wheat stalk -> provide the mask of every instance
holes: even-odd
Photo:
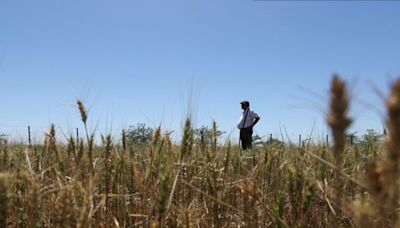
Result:
[[[335,160],[337,171],[335,177],[335,183],[336,199],[340,206],[343,189],[343,181],[340,174],[342,169],[342,163],[345,143],[346,135],[346,129],[351,125],[351,120],[348,116],[349,106],[349,100],[348,95],[346,90],[346,86],[345,82],[340,79],[338,75],[334,75],[333,79],[331,83],[331,90],[330,109],[327,118],[328,125],[330,126],[331,130],[334,140],[333,153]]]

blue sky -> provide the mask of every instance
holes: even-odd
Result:
[[[13,0],[0,0],[0,77],[1,93],[0,132],[24,135],[26,125],[31,125],[35,133],[39,135],[53,122],[67,133],[81,125],[79,115],[74,105],[79,96],[90,108],[90,123],[92,130],[97,124],[99,132],[115,131],[138,122],[144,122],[152,126],[162,125],[166,129],[175,130],[177,138],[190,102],[195,125],[208,125],[215,119],[221,129],[236,136],[235,126],[241,112],[239,102],[244,99],[250,100],[252,107],[262,118],[255,131],[261,135],[280,133],[280,129],[285,129],[291,137],[299,133],[308,134],[315,122],[314,136],[323,135],[328,132],[324,119],[327,108],[329,83],[333,73],[338,73],[349,82],[350,91],[353,98],[351,114],[355,121],[351,130],[361,132],[371,128],[381,131],[385,112],[382,98],[379,93],[387,95],[390,83],[400,74],[400,2],[363,1],[288,1],[212,0],[194,1],[170,1],[40,0],[31,1]]]

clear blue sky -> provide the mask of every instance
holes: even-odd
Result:
[[[308,1],[266,1],[236,0],[169,1],[41,0],[30,1],[12,0],[0,0],[0,77],[1,93],[0,132],[23,135],[26,125],[30,124],[38,135],[52,122],[68,133],[80,125],[80,118],[74,106],[77,96],[90,106],[90,122],[92,130],[97,123],[100,132],[115,131],[141,121],[155,127],[160,123],[167,129],[175,130],[179,136],[189,100],[194,114],[194,125],[210,124],[214,118],[222,130],[236,134],[235,126],[241,112],[239,102],[244,99],[250,100],[252,108],[262,117],[256,131],[261,135],[280,132],[280,128],[286,129],[290,135],[309,133],[315,120],[315,135],[323,135],[328,131],[324,122],[330,78],[335,71],[349,81],[353,99],[351,115],[356,120],[351,130],[363,132],[369,127],[381,131],[384,114],[383,101],[375,90],[387,95],[390,82],[400,75],[400,2],[362,1],[338,2]]]

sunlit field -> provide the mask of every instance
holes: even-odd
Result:
[[[45,140],[43,144],[23,145],[6,138],[1,138],[0,151],[0,227],[372,227],[394,227],[399,225],[399,207],[400,187],[399,183],[400,135],[400,80],[395,82],[386,103],[387,113],[386,134],[377,134],[373,132],[356,140],[346,133],[352,122],[348,115],[350,104],[346,84],[336,75],[331,82],[329,111],[326,120],[331,129],[330,140],[295,144],[271,138],[250,150],[242,151],[239,146],[229,140],[220,140],[218,132],[218,123],[213,123],[208,134],[195,134],[189,117],[185,122],[183,136],[179,143],[175,143],[161,127],[154,130],[149,142],[137,144],[131,141],[126,129],[117,138],[106,134],[96,139],[94,132],[85,125],[89,116],[83,102],[77,101],[76,115],[82,119],[82,126],[87,130],[78,137],[71,135],[67,143],[57,141],[59,133],[52,124],[45,134]]]

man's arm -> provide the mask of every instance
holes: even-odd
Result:
[[[252,126],[253,127],[257,124],[260,119],[260,117],[255,117],[254,122]]]

